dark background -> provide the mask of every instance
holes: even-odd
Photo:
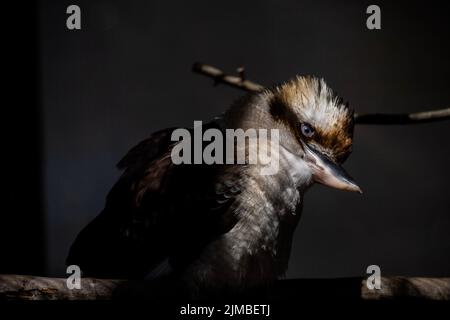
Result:
[[[245,66],[248,78],[267,85],[286,80],[297,74],[322,76],[358,112],[410,112],[446,107],[450,105],[450,31],[445,2],[377,1],[174,1],[157,1],[41,1],[38,6],[35,26],[16,42],[28,42],[33,50],[21,53],[28,64],[35,63],[35,68],[20,64],[17,68],[21,80],[36,80],[35,85],[15,95],[14,115],[27,131],[11,144],[9,161],[4,170],[13,173],[5,201],[8,219],[3,226],[2,257],[0,272],[29,273],[57,276],[65,275],[64,261],[69,247],[75,236],[103,207],[105,195],[119,175],[115,165],[128,149],[154,131],[168,126],[191,126],[194,120],[207,120],[225,110],[242,92],[225,86],[213,88],[209,79],[191,73],[190,66],[197,61],[213,64],[231,73],[238,66]],[[450,276],[450,260],[449,121],[431,124],[408,126],[358,126],[355,131],[354,152],[345,165],[366,193],[362,196],[316,186],[306,196],[304,213],[295,237],[288,277],[334,277],[364,275],[367,265],[378,264],[384,275]],[[81,7],[82,30],[70,32],[66,27],[66,7],[74,3]],[[381,8],[382,30],[369,31],[366,27],[366,7],[377,3]],[[30,103],[19,103],[26,97]]]

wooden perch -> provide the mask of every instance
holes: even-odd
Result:
[[[391,125],[414,124],[446,120],[450,119],[450,108],[407,114],[355,114],[355,124]],[[264,86],[246,79],[244,76],[244,68],[242,67],[238,68],[238,75],[236,76],[230,75],[215,67],[208,65],[199,63],[195,63],[192,68],[193,72],[204,75],[213,79],[215,85],[221,83],[250,92],[257,92],[263,90]]]
[[[99,300],[111,298],[115,288],[125,280],[113,280],[105,279],[81,278],[81,290],[74,289],[70,290],[67,286],[65,278],[51,278],[30,276],[18,275],[0,275],[0,300]]]
[[[361,297],[366,300],[377,299],[413,298],[440,300],[450,300],[450,278],[438,278],[416,277],[381,277],[381,290],[369,290],[366,285],[366,280],[364,279],[362,283]]]
[[[366,285],[366,280],[362,278],[316,279],[303,279],[279,280],[270,293],[270,300],[309,298],[351,298],[369,300],[408,298],[439,300],[450,300],[450,278],[398,277],[381,277],[381,290],[369,290]],[[86,278],[81,278],[81,289],[67,289],[65,278],[51,278],[16,275],[0,275],[0,300],[100,300],[111,299],[144,298],[148,297],[148,290],[152,289],[150,281],[134,281]]]

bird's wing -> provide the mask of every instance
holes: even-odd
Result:
[[[119,162],[118,167],[124,170],[123,174],[108,194],[104,210],[84,229],[80,233],[71,248],[66,263],[79,265],[84,274],[97,277],[134,278],[142,277],[167,258],[174,267],[179,269],[194,259],[208,242],[232,228],[236,220],[230,207],[239,191],[239,174],[230,170],[224,170],[224,166],[212,165],[173,165],[170,155],[174,143],[170,139],[173,128],[157,132],[136,146]]]
[[[145,270],[138,270],[143,266],[158,262],[163,255],[163,246],[155,248],[152,253],[146,255],[141,252],[144,247],[143,241],[138,239],[139,235],[135,229],[133,235],[129,230],[129,226],[138,221],[141,211],[140,195],[144,193],[145,188],[151,198],[152,194],[156,197],[171,165],[170,159],[165,156],[171,145],[170,137],[173,129],[167,129],[155,133],[130,150],[118,164],[118,168],[125,171],[110,191],[107,197],[105,207],[101,213],[80,232],[72,245],[66,261],[68,265],[74,264],[79,265],[84,274],[99,277],[118,277],[131,278]],[[147,214],[157,216],[156,208]],[[144,180],[148,184],[143,184]]]

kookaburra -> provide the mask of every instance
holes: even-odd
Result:
[[[157,132],[131,149],[118,165],[124,172],[107,196],[105,208],[78,236],[71,249],[66,263],[78,265],[86,276],[117,278],[143,278],[165,265],[171,274],[193,292],[229,290],[241,290],[268,285],[286,273],[294,231],[300,218],[305,191],[316,182],[338,189],[362,192],[340,165],[352,153],[353,113],[322,79],[311,77],[297,77],[281,85],[249,94],[235,103],[222,115],[208,124],[210,128],[279,129],[279,170],[273,175],[261,175],[257,164],[187,164],[175,165],[171,159],[171,150],[177,144],[170,138],[174,128]]]

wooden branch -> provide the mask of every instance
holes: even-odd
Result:
[[[392,125],[415,124],[446,120],[450,119],[450,108],[407,114],[355,114],[355,123],[358,124],[386,125]],[[244,76],[244,68],[242,67],[238,68],[238,76],[228,75],[218,68],[208,65],[199,63],[195,63],[192,68],[193,72],[212,78],[215,85],[222,83],[249,92],[258,92],[264,89],[264,86],[246,79]]]
[[[238,68],[239,76],[228,75],[219,69],[212,66],[199,63],[195,63],[192,68],[193,72],[208,76],[214,80],[215,85],[221,83],[250,92],[257,92],[263,90],[264,86],[245,79],[243,75],[244,75],[244,71],[243,67]]]
[[[450,119],[450,108],[445,109],[441,109],[437,110],[414,113],[408,114],[355,114],[355,124],[395,125],[410,124],[425,123],[446,120]]]
[[[18,275],[0,275],[0,300],[95,300],[110,299],[113,295],[114,290],[125,280],[113,280],[105,279],[81,278],[81,289],[68,289],[65,278],[51,278],[30,276]]]
[[[416,277],[381,277],[381,288],[378,290],[368,290],[365,279],[362,281],[361,294],[362,299],[368,300],[377,299],[394,299],[402,297],[403,298],[414,298],[438,300],[450,300],[450,278],[438,278]]]
[[[369,300],[409,298],[416,298],[432,300],[450,300],[450,278],[431,278],[417,277],[413,278],[401,277],[381,277],[381,290],[369,290],[366,285],[366,280],[361,278],[315,279],[297,279],[279,280],[270,293],[270,298],[276,299],[298,299],[299,296],[307,298],[321,297],[319,298],[344,297]],[[67,289],[65,278],[51,278],[17,275],[0,275],[0,300],[102,300],[115,298],[120,299],[149,297],[148,291],[154,289],[149,281],[131,281],[112,279],[81,278],[81,289]]]

